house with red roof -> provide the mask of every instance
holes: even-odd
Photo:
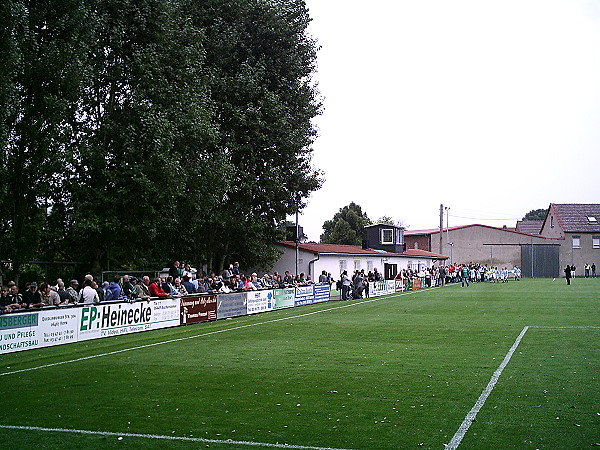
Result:
[[[378,224],[367,227],[366,234],[367,238],[362,246],[312,243],[298,243],[298,249],[296,257],[296,241],[281,241],[276,244],[283,254],[272,270],[283,274],[287,269],[293,273],[296,269],[296,258],[298,262],[298,273],[310,275],[311,279],[316,280],[322,272],[330,273],[336,281],[345,269],[351,275],[355,270],[376,271],[383,274],[385,279],[393,279],[403,269],[412,269],[417,271],[421,269],[430,267],[437,262],[446,260],[447,256],[422,249],[405,249],[402,228],[384,224]]]

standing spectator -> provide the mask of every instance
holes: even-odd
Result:
[[[87,277],[84,282],[84,288],[80,292],[79,302],[85,304],[83,305],[88,305],[100,302],[98,291],[94,288],[95,282]]]
[[[571,266],[567,265],[565,269],[564,270],[566,281],[567,285],[570,285],[571,275]]]
[[[122,290],[120,284],[119,285],[120,279],[120,278],[117,274],[113,279],[113,280],[108,286],[107,290],[105,290],[106,294],[105,295],[105,301],[108,300],[106,296],[109,292],[110,294],[110,300],[111,300],[115,301],[120,299]]]
[[[592,277],[595,278],[596,278],[596,267],[595,263],[592,263],[591,268]]]
[[[590,276],[590,271],[591,267],[590,264],[585,264],[584,267],[584,276],[585,278],[589,278]]]
[[[241,275],[241,273],[239,267],[239,262],[235,262],[233,266],[232,271],[233,275]]]
[[[172,276],[173,278],[174,279],[178,277],[179,277],[179,270],[178,270],[180,265],[179,261],[174,261],[174,262],[169,268],[169,276]]]
[[[350,278],[349,278],[346,270],[344,270],[341,275],[342,293],[342,300],[348,300],[349,291],[350,291],[351,282]]]
[[[71,279],[69,287],[65,290],[69,296],[69,302],[72,303],[78,303],[79,299],[79,294],[77,290],[79,284],[77,280],[72,280]]]
[[[69,303],[70,299],[70,297],[68,293],[65,289],[65,284],[60,278],[57,283],[57,292],[60,298],[60,304],[64,305]]]

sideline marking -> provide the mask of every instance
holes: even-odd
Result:
[[[488,384],[481,394],[473,407],[466,416],[459,428],[451,440],[446,446],[446,450],[454,450],[458,447],[477,415],[479,411],[483,406],[497,383],[500,376],[510,360],[519,345],[525,334],[530,327],[529,326],[525,326],[515,341],[499,367],[493,374]]]
[[[170,343],[179,342],[226,332],[233,331],[256,326],[274,323],[281,321],[290,320],[345,308],[348,308],[373,302],[411,294],[421,292],[425,292],[439,287],[433,287],[431,288],[391,294],[384,296],[376,297],[363,301],[325,309],[288,317],[274,319],[262,322],[251,324],[241,325],[230,328],[208,332],[196,335],[172,339],[168,340],[104,353],[53,363],[22,369],[6,372],[1,372],[0,376],[10,375],[20,373],[72,363],[79,362],[100,357],[109,356],[130,351],[137,350]],[[249,316],[239,316],[242,317],[251,317]]]
[[[0,425],[0,429],[10,429],[32,431],[57,432],[64,433],[70,433],[88,435],[98,435],[102,436],[127,437],[164,440],[179,441],[234,445],[241,445],[261,447],[308,450],[351,450],[328,447],[307,446],[288,444],[281,444],[265,443],[249,441],[221,440],[202,438],[147,434],[106,432],[87,430],[70,429],[23,426]]]

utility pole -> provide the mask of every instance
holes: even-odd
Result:
[[[444,208],[443,204],[440,204],[440,208],[439,227],[440,232],[439,235],[439,254],[442,255],[443,253],[443,248],[442,244],[443,238],[443,218]]]

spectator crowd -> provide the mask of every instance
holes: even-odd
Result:
[[[0,305],[0,313],[48,307],[75,305],[81,304],[86,305],[112,301],[148,301],[152,298],[176,298],[193,294],[214,294],[278,288],[305,286],[313,283],[310,277],[302,273],[293,276],[288,270],[283,275],[276,272],[259,277],[256,273],[246,275],[240,271],[239,263],[231,264],[221,273],[200,274],[188,264],[183,264],[176,261],[169,268],[168,275],[160,277],[115,275],[111,282],[106,281],[100,284],[88,273],[80,285],[78,280],[70,280],[67,286],[62,279],[57,279],[54,284],[32,282],[26,283],[24,292],[20,292],[19,286],[12,281],[1,288]],[[333,280],[330,274],[321,274],[318,282],[331,284]]]

